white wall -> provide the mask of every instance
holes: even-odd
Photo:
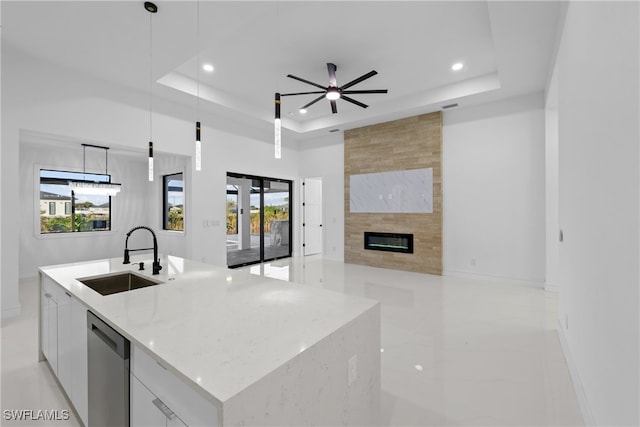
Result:
[[[545,277],[544,127],[543,97],[541,93],[480,106],[445,111],[443,119],[443,260],[444,274],[467,274],[497,277],[543,283]]]
[[[3,317],[19,313],[19,274],[32,275],[34,262],[20,259],[19,250],[21,238],[30,239],[20,233],[21,211],[15,207],[20,205],[21,193],[14,180],[21,175],[20,136],[23,132],[61,136],[76,141],[89,141],[100,145],[125,147],[138,152],[145,162],[149,131],[148,96],[134,90],[115,87],[52,65],[39,62],[20,53],[3,48],[2,95],[1,193],[2,197],[2,307]],[[192,173],[189,161],[187,177],[190,182],[187,199],[189,205],[187,234],[185,238],[160,234],[161,252],[178,254],[184,251],[191,258],[222,266],[226,265],[225,223],[226,201],[226,171],[240,172],[298,181],[298,153],[289,141],[284,141],[282,159],[273,159],[272,128],[265,130],[264,141],[223,132],[212,128],[221,118],[201,112],[203,147],[203,171]],[[193,109],[174,103],[166,103],[159,98],[154,101],[154,151],[158,154],[192,156],[194,134]],[[160,216],[153,206],[146,206],[146,220],[153,229],[161,228]],[[157,179],[154,185],[144,196],[147,204],[157,204],[161,183]],[[298,212],[294,212],[294,255],[299,252],[299,234],[300,226]],[[118,248],[123,244],[122,236],[114,236],[106,247]],[[24,249],[33,254],[33,247],[25,244]],[[159,168],[170,169],[175,166],[159,164]],[[169,89],[156,87],[157,92]],[[146,183],[146,174],[139,177]],[[294,200],[299,198],[294,190]]]
[[[322,177],[323,203],[323,254],[325,258],[340,261],[344,261],[344,134],[340,132],[324,137],[304,142],[303,149],[300,153],[300,173],[303,178],[310,177]]]
[[[568,359],[573,361],[594,423],[598,425],[639,425],[639,362],[639,281],[639,201],[639,89],[639,4],[635,2],[571,2],[568,9],[557,60],[559,136],[560,226],[564,232],[564,241],[560,246],[560,331],[567,343]]]
[[[112,154],[109,159],[109,173],[112,177],[112,181],[124,184],[120,194],[112,198],[112,232],[78,233],[54,235],[40,235],[39,230],[39,181],[36,176],[41,168],[57,170],[83,171],[83,155],[79,141],[75,143],[70,141],[69,146],[20,143],[20,172],[19,181],[21,198],[17,208],[20,213],[20,242],[19,247],[20,277],[29,277],[37,275],[37,268],[40,266],[122,256],[125,240],[124,235],[132,226],[146,224],[147,193],[146,164],[141,161]],[[104,162],[95,168],[95,150],[87,155],[86,169],[89,173],[104,170]]]
[[[443,261],[446,274],[466,274],[499,277],[543,284],[545,278],[544,123],[544,110],[543,97],[540,93],[491,104],[446,112],[443,121],[443,181],[444,203],[443,236]],[[344,149],[343,134],[305,143],[300,154],[300,172],[302,176],[323,177],[324,223],[324,256],[335,260],[344,260]],[[475,259],[477,265],[471,266],[470,259]]]
[[[545,288],[549,290],[558,291],[560,282],[559,273],[560,228],[559,221],[559,148],[558,107],[558,97],[557,72],[554,72],[546,92],[545,109],[545,186],[546,250],[546,275]]]
[[[138,224],[131,224],[131,226],[142,225],[149,225],[156,233],[160,252],[164,254],[190,258],[191,254],[190,242],[192,233],[190,232],[192,228],[197,229],[192,220],[193,214],[191,207],[193,194],[191,190],[191,182],[192,176],[191,159],[180,155],[170,155],[163,153],[154,153],[154,168],[155,176],[153,185],[147,182],[145,192],[141,197],[147,205],[142,209],[145,215],[142,222]],[[163,176],[183,172],[185,197],[184,224],[185,232],[169,231],[163,230],[163,213],[161,208],[163,204]],[[147,175],[147,164],[146,160],[143,169],[144,178],[148,179]]]
[[[203,160],[203,171],[193,172],[192,189],[194,196],[192,202],[193,221],[197,231],[192,237],[192,257],[197,260],[222,266],[226,266],[226,173],[231,172],[293,180],[293,207],[297,206],[300,195],[298,191],[298,153],[283,146],[282,159],[274,159],[274,148],[272,144],[259,142],[251,139],[218,131],[205,143],[203,130]],[[292,211],[294,232],[293,241],[293,256],[300,254],[300,240],[301,213],[298,208]]]

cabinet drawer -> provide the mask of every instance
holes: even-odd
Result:
[[[156,396],[152,393],[133,375],[130,382],[130,421],[132,427],[155,427],[166,426],[167,422],[167,417],[154,403]]]
[[[47,276],[43,274],[42,277],[42,291],[46,296],[52,300],[57,303],[59,298],[59,295],[64,292],[60,288],[60,286],[55,283],[52,279]]]
[[[189,426],[218,426],[218,410],[214,403],[207,400],[197,391],[185,383],[173,373],[159,363],[145,351],[134,345],[132,351],[131,371],[134,376],[177,415],[183,421]]]

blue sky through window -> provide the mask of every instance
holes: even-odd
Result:
[[[42,178],[57,179],[62,181],[69,180],[82,180],[102,182],[110,182],[110,175],[75,172],[49,170],[41,169],[40,174],[41,182],[40,187],[40,191],[71,197],[71,192],[67,184],[42,183]],[[104,204],[109,202],[109,196],[95,195],[76,195],[76,203],[80,204],[86,202],[90,202],[96,206]]]

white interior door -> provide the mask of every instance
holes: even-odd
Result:
[[[305,256],[315,254],[322,253],[323,249],[322,206],[322,178],[307,178],[303,180],[303,252]]]

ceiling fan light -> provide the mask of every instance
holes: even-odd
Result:
[[[335,100],[339,99],[341,95],[337,88],[332,88],[328,90],[326,94],[326,98],[330,100]]]

